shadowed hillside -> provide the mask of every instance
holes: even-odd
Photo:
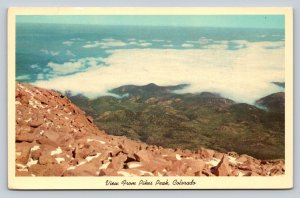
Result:
[[[184,84],[175,86],[159,86],[152,83],[144,86],[127,85],[116,88],[109,92],[123,97],[104,96],[91,100],[82,95],[73,96],[69,95],[71,101],[77,105],[93,118],[96,125],[111,134],[120,136],[124,135],[135,140],[140,140],[146,143],[167,147],[196,150],[202,147],[213,149],[223,152],[234,151],[251,155],[261,159],[273,159],[284,158],[284,110],[284,94],[278,93],[258,100],[257,106],[241,103],[237,103],[229,99],[223,97],[216,93],[203,92],[196,94],[178,94],[175,92],[189,85]],[[264,106],[267,108],[260,108]]]

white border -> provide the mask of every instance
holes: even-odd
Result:
[[[171,8],[136,8],[138,7],[130,8],[116,8],[10,8],[8,14],[8,187],[11,189],[266,189],[289,188],[293,188],[293,17],[291,8],[251,7],[230,7],[218,8],[214,7],[198,8],[181,8],[177,7]],[[15,21],[16,15],[259,15],[257,14],[272,15],[285,15],[285,63],[286,73],[285,71],[286,86],[285,90],[286,97],[285,148],[285,175],[281,176],[265,177],[260,176],[256,177],[158,177],[16,177],[15,174]],[[125,179],[137,182],[142,179],[146,179],[155,183],[156,179],[173,181],[175,179],[183,179],[187,181],[194,179],[197,185],[189,186],[179,186],[175,185],[165,186],[106,186],[104,182],[108,179],[120,182]]]

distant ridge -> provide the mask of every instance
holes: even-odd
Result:
[[[285,82],[271,82],[274,84],[280,87],[285,88]]]
[[[121,86],[117,88],[111,90],[108,92],[113,93],[122,96],[122,95],[127,94],[130,96],[141,96],[144,98],[151,96],[155,96],[166,95],[172,93],[173,91],[180,90],[190,85],[188,84],[181,84],[173,86],[159,86],[153,83],[149,83],[149,84],[141,86],[133,85],[127,85]]]
[[[81,95],[74,96],[69,95],[70,100],[82,109],[89,115],[93,117],[95,123],[99,128],[103,129],[109,134],[121,136],[123,135],[131,139],[143,141],[148,144],[153,144],[166,147],[196,150],[202,147],[213,149],[222,152],[235,151],[239,153],[244,153],[262,159],[284,159],[284,112],[279,104],[284,105],[284,95],[282,95],[281,102],[276,103],[278,97],[267,99],[265,101],[273,102],[269,104],[272,109],[267,111],[263,103],[254,105],[243,103],[239,103],[224,97],[217,93],[208,92],[190,93],[183,93],[179,94],[181,89],[185,88],[188,84],[183,84],[171,86],[162,86],[151,83],[149,84],[140,86],[136,85],[124,85],[111,90],[114,95],[124,96],[122,97],[106,96],[90,99]]]
[[[255,102],[256,105],[264,107],[268,109],[269,111],[274,112],[279,112],[284,113],[285,109],[285,93],[283,92],[277,92],[279,93],[274,93],[264,97],[260,99]]]

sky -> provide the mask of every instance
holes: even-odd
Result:
[[[270,28],[283,29],[285,25],[284,20],[284,15],[195,15],[190,16],[186,15],[169,15],[165,16],[153,15],[152,16],[146,15],[142,15],[138,16],[134,15],[128,15],[124,16],[120,15],[116,16],[103,15],[99,16],[78,16],[80,15],[48,16],[33,15],[27,16],[23,15],[19,15],[16,19],[17,23],[41,23],[64,24],[76,24],[99,25],[133,25],[156,26],[172,26],[195,27],[224,27],[247,28]]]

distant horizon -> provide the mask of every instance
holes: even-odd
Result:
[[[22,23],[18,23],[18,25],[24,25],[28,24],[35,25],[33,24],[40,25],[72,25],[95,26],[108,26],[117,27],[121,26],[140,27],[159,27],[178,28],[210,28],[215,29],[219,28],[232,29],[261,29],[280,30],[284,30],[284,28],[278,28],[272,27],[268,28],[260,27],[226,27],[208,26],[177,26],[159,25],[155,25],[157,26],[151,25],[125,25],[119,24],[121,25],[97,24],[72,24],[54,23],[43,23],[35,22],[37,23],[27,22],[20,22]]]
[[[142,24],[147,26],[137,26],[145,20],[133,20],[129,23],[105,23],[91,24],[91,20],[85,25],[53,25],[54,22],[67,22],[56,18],[28,20],[17,20],[16,43],[16,69],[17,79],[33,83],[41,87],[54,89],[59,91],[70,90],[74,93],[82,93],[91,99],[106,94],[108,90],[124,85],[132,84],[139,85],[147,84],[152,82],[161,86],[188,83],[192,85],[180,91],[184,93],[190,93],[206,91],[219,93],[226,97],[236,101],[252,104],[259,98],[284,89],[269,82],[281,82],[285,80],[285,64],[284,60],[285,44],[285,31],[281,29],[259,28],[259,22],[253,21],[257,17],[249,17],[253,24],[246,29],[242,26],[234,27],[226,27],[230,20],[236,21],[248,17],[228,18],[222,27],[205,28],[202,20],[202,26],[187,28],[190,24],[182,23],[182,18],[176,23],[185,25],[187,27],[175,27],[171,24],[167,27],[149,27],[150,23]],[[20,24],[21,22],[44,23],[53,21],[52,23],[43,25]],[[169,25],[155,20],[156,25]],[[218,16],[214,21],[223,18]],[[217,25],[216,22],[208,25]],[[171,18],[174,23],[176,18]],[[116,17],[111,22],[117,21]]]
[[[236,28],[279,29],[285,29],[284,15],[184,15],[178,16],[174,15],[165,15],[161,16],[157,15],[141,15],[135,16],[129,15],[109,16],[105,15],[91,16],[70,15],[66,16],[51,15],[53,16],[34,15],[28,16],[22,15],[16,16],[16,24],[48,24],[81,25],[90,25],[113,26],[146,26],[155,27],[153,26],[162,27],[196,27],[219,28]]]

